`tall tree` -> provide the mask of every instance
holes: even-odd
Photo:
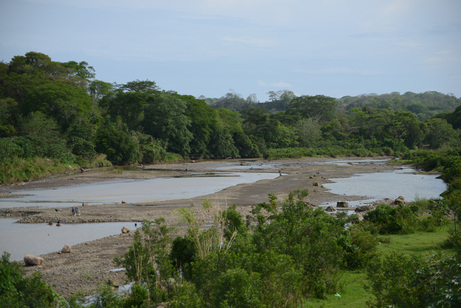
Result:
[[[20,106],[24,114],[27,114],[34,111],[39,111],[52,117],[58,122],[63,131],[68,128],[70,124],[89,118],[91,114],[93,105],[91,98],[86,91],[81,88],[75,87],[65,83],[54,82],[56,83],[49,83],[35,87],[27,95],[24,101]]]
[[[164,93],[160,93],[155,95],[149,95],[147,101],[145,108],[145,114],[143,122],[142,122],[145,132],[151,135],[155,138],[161,140],[166,144],[168,150],[186,156],[190,155],[190,143],[193,137],[192,133],[188,130],[191,122],[186,113],[187,111],[187,104],[173,95]]]
[[[315,96],[302,96],[292,99],[287,109],[287,114],[296,114],[300,115],[305,118],[312,118],[317,119],[321,122],[325,122],[333,119],[334,116],[338,110],[339,102],[334,98],[321,95]]]

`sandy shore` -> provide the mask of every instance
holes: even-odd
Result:
[[[121,201],[115,204],[91,205],[80,207],[80,216],[72,216],[70,207],[58,210],[52,209],[14,209],[0,210],[0,217],[20,217],[22,223],[45,223],[59,220],[62,224],[75,223],[126,222],[129,228],[131,222],[147,220],[152,221],[157,218],[164,217],[169,225],[178,226],[179,218],[176,209],[193,205],[197,208],[207,199],[223,208],[235,204],[241,212],[248,212],[252,206],[268,200],[267,195],[271,192],[281,199],[285,198],[290,191],[307,188],[310,192],[306,200],[315,205],[329,202],[359,200],[361,197],[334,195],[321,186],[332,178],[348,177],[356,173],[384,172],[396,167],[369,162],[357,164],[351,163],[342,165],[330,164],[318,164],[318,162],[335,160],[322,158],[308,158],[306,159],[275,161],[269,162],[277,164],[277,169],[270,168],[262,170],[236,170],[240,172],[274,172],[283,174],[272,180],[264,180],[253,183],[234,186],[214,194],[191,199],[139,204],[129,204]],[[70,254],[50,253],[42,256],[45,260],[42,266],[25,268],[28,273],[40,271],[45,281],[56,286],[57,291],[66,297],[79,293],[89,294],[106,280],[124,282],[124,272],[111,272],[115,267],[113,259],[124,254],[132,242],[132,233],[112,236],[73,246]],[[123,178],[130,179],[148,179],[169,176],[184,176],[191,172],[213,172],[223,162],[211,161],[147,166],[142,170],[126,170],[118,172],[97,169],[82,173],[56,176],[28,183],[4,186],[0,186],[0,195],[13,197],[25,189],[57,187]],[[363,160],[363,158],[347,158],[347,160]],[[181,227],[175,231],[181,233]],[[389,196],[390,199],[398,196]]]

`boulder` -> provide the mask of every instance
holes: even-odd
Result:
[[[338,201],[337,203],[337,207],[340,208],[348,208],[349,206],[348,202],[342,201]]]
[[[329,206],[324,210],[327,212],[335,212],[336,210],[333,206]]]
[[[44,261],[45,260],[41,257],[37,257],[33,255],[29,254],[27,254],[24,258],[24,262],[26,266],[33,266],[42,265]]]
[[[359,213],[364,212],[370,211],[373,208],[369,205],[364,205],[356,207],[355,212]]]
[[[318,182],[315,182],[314,181],[313,186],[319,187],[323,186]]]
[[[123,285],[121,283],[117,278],[111,278],[107,281],[109,285],[113,287],[118,288]]]
[[[123,233],[121,234],[126,234],[130,232],[130,229],[126,227],[123,227],[121,231]]]
[[[400,197],[396,198],[392,204],[395,205],[401,205],[399,204],[405,205],[407,203],[404,197],[402,196],[398,196]]]
[[[71,253],[72,248],[70,247],[72,246],[66,245],[65,245],[60,252],[63,253]]]

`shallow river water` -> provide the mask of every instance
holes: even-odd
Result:
[[[447,187],[443,180],[439,179],[437,175],[418,173],[415,169],[407,168],[398,168],[389,172],[356,174],[348,178],[334,178],[328,179],[334,183],[327,183],[322,185],[333,193],[346,196],[355,196],[366,197],[366,199],[348,202],[351,207],[358,206],[364,204],[369,204],[374,201],[381,200],[388,198],[395,199],[400,196],[404,197],[406,201],[414,201],[424,199],[434,199],[439,198],[441,193],[445,191]],[[335,202],[322,205],[322,206],[335,205]]]
[[[242,167],[236,162],[229,162],[221,166],[220,170],[275,169],[274,173],[229,172],[225,174],[191,174],[191,177],[169,177],[146,180],[114,181],[72,186],[53,189],[42,189],[21,191],[22,197],[0,199],[0,208],[29,207],[66,207],[79,205],[83,202],[94,203],[114,203],[123,200],[129,203],[150,202],[190,198],[206,195],[220,191],[228,187],[244,183],[251,183],[264,179],[272,179],[279,176],[278,171],[284,164],[271,164],[251,163]],[[17,224],[15,219],[1,218],[0,223],[0,253],[7,250],[11,255],[11,260],[21,260],[26,253],[38,255],[60,250],[65,244],[73,245],[120,233],[122,226],[133,227],[134,223],[108,223],[64,225],[59,227],[42,224]],[[348,202],[352,207],[372,201],[387,198],[396,198],[403,195],[408,200],[437,198],[446,188],[445,183],[434,175],[421,174],[412,169],[401,169],[397,168],[391,172],[360,174],[348,178],[330,179],[334,182],[323,185],[333,193],[343,195],[364,196],[366,200]],[[332,160],[325,162],[317,162],[313,164],[335,164],[342,165],[366,163],[385,163],[384,160]]]
[[[83,185],[78,185],[53,189],[46,189],[24,190],[19,193],[23,196],[16,198],[0,198],[0,208],[37,207],[57,208],[75,206],[79,205],[83,202],[90,204],[113,203],[124,201],[130,203],[153,202],[192,198],[205,195],[211,194],[232,186],[245,183],[251,183],[265,179],[273,179],[280,175],[277,173],[241,173],[213,174],[205,174],[187,177],[171,177],[157,178],[145,180],[130,180],[102,182]]]

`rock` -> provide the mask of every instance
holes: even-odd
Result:
[[[127,202],[123,200],[121,202],[122,204],[126,204]]]
[[[72,248],[70,247],[72,246],[66,245],[65,245],[60,252],[63,253],[71,253]]]
[[[313,186],[320,187],[321,187],[321,184],[319,182],[315,182],[314,181]]]
[[[33,255],[29,254],[27,254],[24,258],[24,262],[26,266],[33,266],[42,265],[44,261],[45,260],[41,257],[37,257]]]
[[[84,202],[83,201],[82,206],[88,206],[88,203]]]
[[[405,205],[407,203],[404,197],[402,196],[398,196],[400,197],[396,198],[392,204],[395,205],[401,205],[399,204]]]
[[[121,231],[123,233],[121,234],[126,234],[130,232],[130,229],[126,227],[123,227]]]
[[[362,206],[358,206],[355,210],[355,212],[359,213],[369,211],[373,208],[369,205],[364,205]]]
[[[327,212],[335,212],[336,210],[333,206],[329,206],[324,210]]]
[[[109,280],[108,278],[108,284],[116,288],[120,287],[122,285],[120,281],[118,279],[114,278],[110,278]]]
[[[337,207],[344,208],[348,208],[349,206],[348,202],[342,201],[338,201],[337,203]]]

